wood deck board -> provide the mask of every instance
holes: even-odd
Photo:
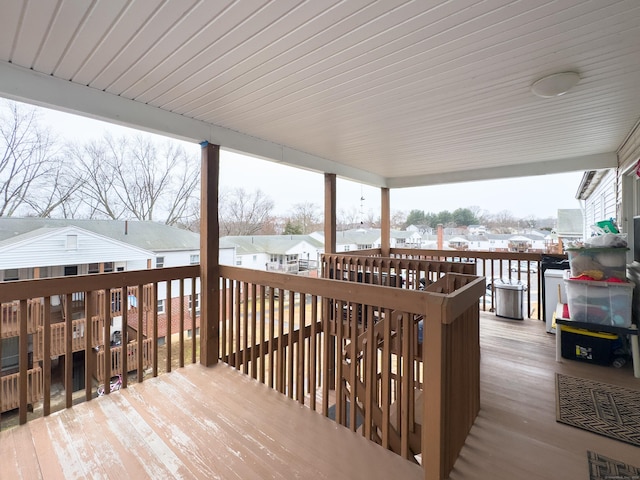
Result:
[[[493,478],[497,480],[518,478],[537,480],[556,478],[585,480],[589,478],[587,458],[587,451],[592,450],[618,460],[635,465],[640,464],[640,448],[556,422],[555,375],[561,373],[640,390],[640,380],[634,378],[630,368],[616,369],[567,360],[555,362],[555,336],[546,332],[541,321],[529,319],[521,321],[499,319],[490,314],[481,314],[481,410],[451,474],[451,480],[459,480]]]
[[[223,479],[294,478],[334,479],[339,478],[422,478],[421,468],[402,459],[284,396],[224,365],[209,368],[193,365],[128,388],[0,433],[0,445],[2,449],[2,478],[38,478],[38,474],[45,478],[219,478]],[[25,462],[31,456],[34,461]]]
[[[51,479],[95,477],[110,478],[212,478],[230,479],[275,478],[356,479],[423,478],[423,470],[374,444],[225,365],[208,368],[193,365],[114,393],[0,433],[0,478],[38,478]],[[640,463],[640,448],[555,422],[555,376],[557,372],[640,390],[640,380],[634,378],[630,366],[620,369],[590,365],[573,361],[555,362],[555,337],[545,332],[543,323],[537,320],[512,321],[481,314],[481,410],[451,475],[452,480],[486,479],[588,479],[587,449],[636,466]]]

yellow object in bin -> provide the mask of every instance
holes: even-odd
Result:
[[[617,340],[619,335],[610,333],[602,332],[597,332],[589,330],[577,328],[565,325],[561,325],[562,332],[567,332],[582,335],[588,336],[610,340]]]

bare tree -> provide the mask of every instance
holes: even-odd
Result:
[[[28,197],[26,201],[37,216],[42,217],[49,217],[60,216],[63,218],[76,218],[82,203],[79,193],[79,187],[84,181],[83,177],[75,174],[71,174],[71,165],[62,156],[51,160],[50,174],[46,176],[47,182],[46,188],[40,188]]]
[[[293,205],[290,215],[287,220],[292,225],[299,226],[302,233],[307,234],[322,227],[322,217],[319,206],[311,202],[302,202]]]
[[[82,198],[86,211],[86,217],[91,218],[97,218],[118,219],[124,216],[125,208],[119,197],[111,170],[112,161],[106,143],[98,141],[94,141],[81,145],[74,145],[70,148],[69,152],[76,162],[78,169],[77,176],[85,179],[80,188]]]
[[[114,138],[106,134],[101,141],[89,143],[73,149],[72,153],[81,170],[82,183],[81,187],[83,199],[89,218],[135,218],[139,220],[161,221],[170,225],[191,223],[196,219],[194,206],[199,196],[199,162],[188,156],[184,149],[168,142],[161,146],[154,142],[151,137],[139,136]]]
[[[247,192],[242,188],[236,188],[231,190],[220,191],[219,200],[219,214],[220,234],[224,236],[231,235],[252,235],[260,232],[266,226],[272,224],[271,213],[274,207],[274,201],[259,189],[252,194]]]
[[[347,210],[341,208],[338,213],[336,222],[338,230],[343,230],[362,227],[363,221],[362,216],[357,208],[353,206]]]
[[[51,189],[51,177],[58,178],[61,166],[56,145],[49,130],[43,128],[38,124],[37,109],[22,106],[14,102],[5,102],[0,113],[0,216],[11,216],[17,213],[33,213],[33,207],[40,208],[40,200],[50,197],[52,202],[55,196]],[[42,211],[49,211],[48,205]]]

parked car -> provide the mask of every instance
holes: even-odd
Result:
[[[518,271],[526,273],[527,271],[530,273],[536,273],[538,272],[538,268],[536,264],[536,263],[524,261],[520,261],[518,265],[513,265],[511,268],[511,272],[518,272]]]

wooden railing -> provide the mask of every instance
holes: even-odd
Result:
[[[491,287],[496,279],[508,279],[512,281],[520,281],[525,287],[523,294],[526,314],[538,319],[542,319],[542,284],[544,280],[542,273],[542,260],[547,254],[522,252],[497,252],[468,250],[464,251],[450,250],[437,250],[402,248],[392,248],[390,254],[391,259],[403,260],[440,261],[451,263],[471,263],[475,265],[477,275],[486,277],[488,289],[480,300],[480,308],[484,311],[494,311],[496,307],[494,291]],[[348,252],[348,257],[381,257],[381,249],[369,249],[357,251]],[[417,288],[410,275],[408,276],[408,288]],[[552,254],[555,259],[567,259],[566,255],[558,254]]]
[[[0,384],[0,393],[12,409],[18,409],[19,423],[26,422],[28,409],[33,402],[43,401],[43,415],[51,413],[51,399],[52,357],[60,356],[63,368],[64,406],[69,407],[73,404],[73,356],[66,353],[84,351],[85,365],[85,400],[89,400],[96,395],[97,382],[121,372],[134,372],[138,382],[144,380],[144,370],[149,369],[154,376],[160,371],[171,371],[173,363],[179,366],[196,361],[198,320],[195,301],[188,310],[185,297],[195,298],[200,266],[193,266],[9,282],[3,284],[0,293],[3,317],[0,323],[0,337],[18,337],[19,362],[18,373]],[[169,299],[172,291],[183,300],[172,299],[183,307],[178,311],[170,308],[172,302],[167,301],[167,312],[162,316],[167,342],[161,348],[165,361],[163,366],[158,364],[158,350],[159,316],[156,306],[158,285],[164,283]],[[122,355],[122,346],[111,346],[111,321],[105,321],[104,312],[121,314],[122,318],[123,343],[129,343],[126,355]],[[63,322],[52,322],[54,304],[63,309]],[[129,294],[134,296],[143,291],[143,298],[136,297],[137,308],[130,308]],[[191,333],[190,344],[185,343],[187,330]],[[172,350],[171,345],[174,336],[177,340],[177,348]],[[90,329],[85,326],[87,317],[92,318]],[[129,375],[124,375],[122,384],[126,387]],[[178,327],[170,328],[174,320]],[[79,301],[83,309],[78,311]],[[187,356],[187,345],[191,351]],[[72,318],[84,314],[82,318]]]
[[[66,350],[66,322],[60,322],[51,324],[50,343],[50,348],[49,352],[52,357],[57,356],[64,355]],[[77,352],[85,349],[87,336],[86,327],[86,320],[82,318],[72,321],[72,351]],[[103,343],[104,333],[104,321],[102,317],[93,316],[91,324],[92,326],[92,332],[89,337],[93,340],[91,347],[95,348]],[[44,358],[44,327],[40,326],[37,331],[35,340],[33,344],[34,361],[42,361]]]
[[[122,357],[123,345],[111,347],[111,376],[120,375],[124,374],[123,367],[123,361]],[[138,343],[134,341],[127,344],[127,373],[138,370]],[[142,357],[143,361],[142,368],[147,369],[153,365],[153,339],[145,339],[143,342],[143,350]],[[96,377],[99,382],[104,382],[105,377],[104,358],[104,351],[100,350],[97,354],[97,372]]]
[[[7,338],[19,335],[19,317],[20,303],[16,301],[2,303],[0,306],[0,338]],[[35,332],[38,327],[42,325],[43,317],[43,312],[41,307],[41,303],[39,299],[30,299],[27,303],[27,333],[31,334]]]
[[[412,460],[421,452],[426,478],[445,478],[454,462],[479,409],[479,318],[478,299],[484,292],[484,278],[446,272],[422,291],[325,278],[309,278],[221,266],[220,357],[226,362],[263,383],[356,431],[358,427],[362,435]],[[419,319],[423,319],[424,343],[420,346],[417,338]],[[433,277],[440,267],[447,268],[435,261]],[[416,421],[416,410],[421,412],[422,424]],[[432,275],[425,262],[422,266],[427,276]]]
[[[19,407],[19,373],[16,373],[0,377],[0,412],[5,412]],[[27,370],[27,380],[26,384],[27,388],[27,403],[32,404],[38,402],[42,397],[43,374],[41,367],[37,367]]]
[[[433,282],[423,291],[324,278],[305,277],[221,266],[219,345],[220,358],[258,380],[357,431],[358,416],[364,418],[360,434],[412,460],[421,452],[426,478],[442,478],[451,466],[477,413],[479,384],[478,301],[484,290],[484,278],[444,272],[448,267],[433,261],[416,266],[416,279],[421,268]],[[178,297],[186,298],[185,280],[191,280],[191,295],[195,297],[195,280],[199,274],[199,266],[182,267],[7,283],[0,292],[0,302],[19,301],[20,366],[17,378],[17,406],[21,423],[26,422],[27,407],[32,403],[28,360],[27,303],[32,299],[40,299],[43,312],[42,358],[35,367],[51,373],[51,298],[55,295],[66,295],[66,308],[70,309],[74,292],[85,292],[85,312],[97,312],[98,291],[106,291],[100,298],[106,311],[111,308],[111,290],[149,287],[155,300],[160,282],[166,282],[167,294],[171,298],[171,284],[177,282]],[[130,325],[136,327],[135,346],[128,344],[127,355],[122,355],[122,347],[109,344],[109,321],[100,326],[103,341],[97,354],[94,349],[95,321],[85,335],[85,385],[85,400],[95,397],[96,377],[107,379],[116,373],[133,371],[139,382],[144,379],[143,370],[149,368],[154,376],[159,372],[158,314],[155,308],[150,316],[141,308],[123,317],[123,331]],[[183,308],[177,333],[170,328],[172,313],[167,305],[167,339],[174,334],[180,337],[178,352],[173,352],[167,340],[165,370],[170,372],[176,353],[184,363],[186,322]],[[73,363],[71,354],[64,357],[64,406],[72,406]],[[44,374],[36,381],[45,416],[51,411],[51,375]],[[64,335],[64,352],[74,351],[73,336]],[[66,311],[65,331],[73,331],[74,322]],[[423,322],[423,345],[417,341],[419,319]],[[192,361],[196,360],[196,335],[191,335]],[[122,312],[129,312],[126,296],[122,296]],[[420,424],[416,411],[423,412]],[[195,301],[190,315],[195,318]],[[123,375],[124,387],[130,376]]]

